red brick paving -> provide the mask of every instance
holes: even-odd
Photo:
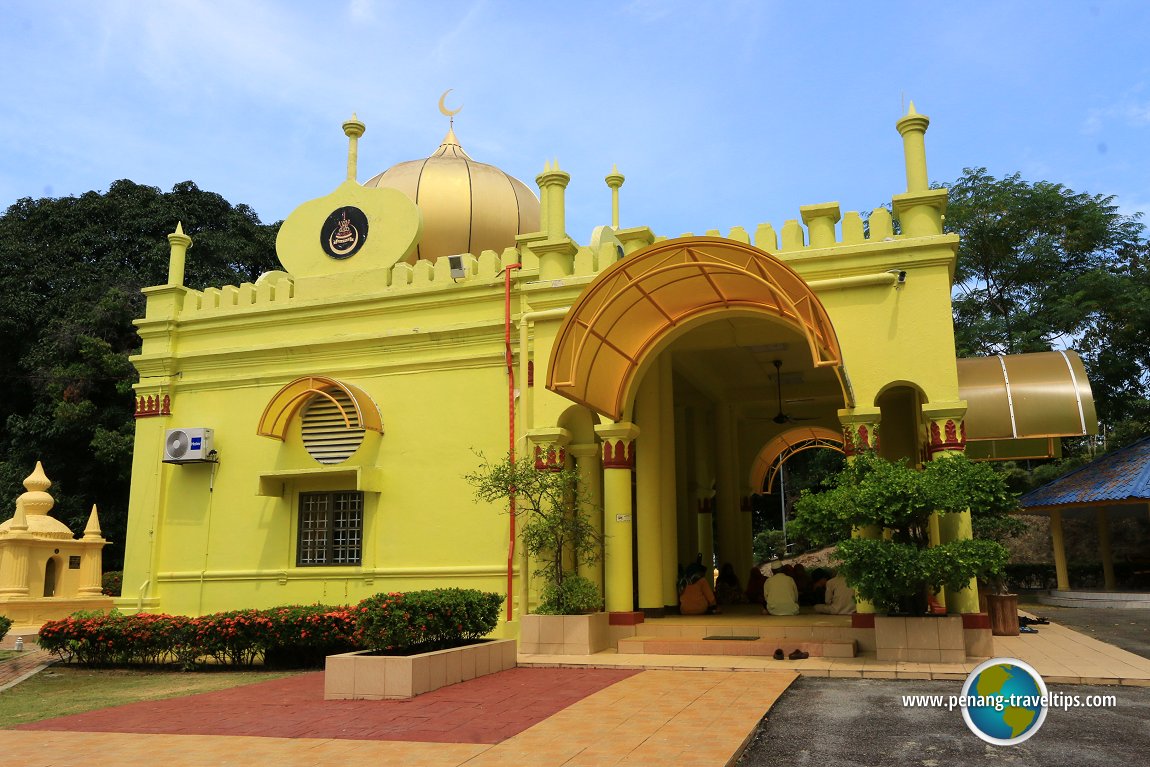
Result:
[[[135,703],[21,725],[14,729],[101,732],[250,736],[495,744],[515,735],[572,704],[638,672],[634,670],[535,668],[517,668],[454,685],[404,701],[323,701],[323,672],[315,672],[218,691],[157,701]]]

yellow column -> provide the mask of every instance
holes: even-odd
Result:
[[[29,551],[32,540],[22,502],[18,497],[16,504],[16,510],[0,551],[0,597],[29,597]]]
[[[1063,531],[1063,521],[1061,509],[1055,509],[1050,514],[1050,527],[1054,560],[1056,569],[1056,584],[1058,590],[1065,591],[1070,589]]]
[[[692,484],[693,470],[690,447],[691,437],[689,411],[684,407],[676,407],[674,423],[675,433],[675,489],[677,533],[677,562],[688,562],[693,561],[698,550],[698,544],[696,510],[694,500],[695,488]]]
[[[719,404],[716,408],[716,452],[715,471],[717,478],[715,502],[715,512],[718,516],[718,533],[717,552],[719,564],[730,561],[739,573],[744,558],[741,554],[741,547],[750,548],[750,541],[740,540],[740,526],[739,486],[734,473],[735,455],[736,457],[734,418],[731,405]],[[748,565],[742,571],[750,569]]]
[[[82,539],[85,546],[81,562],[81,579],[78,591],[79,596],[98,597],[102,595],[102,549],[106,542],[103,538],[98,517],[97,507],[93,505]]]
[[[176,230],[168,236],[170,245],[169,268],[167,284],[173,286],[183,286],[185,270],[186,253],[192,244],[192,238],[186,235],[182,228],[182,222],[177,222]]]
[[[917,192],[929,190],[924,136],[929,124],[929,118],[916,112],[913,101],[911,101],[906,115],[896,122],[896,126],[903,139],[907,186],[907,192]]]
[[[606,609],[612,612],[634,610],[633,592],[632,513],[632,474],[635,463],[634,439],[639,435],[639,429],[631,422],[597,425],[594,429],[602,441],[604,521],[604,580]]]
[[[844,452],[849,462],[860,452],[879,449],[879,427],[881,420],[881,411],[877,408],[856,408],[852,410],[838,410],[838,416],[843,428],[844,442]],[[882,532],[876,525],[863,526],[852,529],[852,538],[875,539],[881,537]],[[868,599],[856,598],[856,612],[864,614],[873,614],[876,608]]]
[[[565,230],[565,189],[570,181],[570,173],[560,170],[557,159],[553,165],[546,163],[543,173],[536,177],[536,181],[541,191],[541,208],[545,208],[544,218],[545,224],[543,229],[550,240],[563,239],[567,237]]]
[[[661,614],[664,608],[663,569],[663,517],[662,480],[660,476],[661,443],[663,438],[659,363],[657,361],[646,373],[637,392],[634,409],[636,424],[645,438],[636,451],[636,532],[638,567],[639,608],[648,613]]]
[[[357,180],[357,170],[358,138],[364,134],[365,130],[365,124],[358,120],[357,116],[353,112],[353,117],[342,125],[345,134],[349,139],[349,148],[347,166],[347,180],[354,182]]]
[[[702,555],[702,561],[708,565],[714,561],[714,535],[713,498],[701,498],[697,502],[698,506],[697,517],[698,553]]]
[[[1096,509],[1096,516],[1099,544],[1099,551],[1103,566],[1104,582],[1104,588],[1109,591],[1117,589],[1116,582],[1107,511],[1103,508]]]
[[[677,609],[678,601],[677,581],[678,549],[678,512],[676,479],[675,448],[676,443],[671,356],[664,354],[659,358],[659,394],[661,439],[658,444],[659,454],[660,501],[662,542],[662,568],[663,606]]]
[[[575,460],[581,494],[581,512],[585,514],[595,532],[602,537],[604,527],[603,510],[602,475],[601,476],[599,445],[594,443],[570,445],[569,451]],[[603,551],[600,545],[598,562],[587,565],[580,565],[578,573],[595,583],[602,595],[604,587],[603,560]]]
[[[612,228],[618,229],[620,224],[619,207],[619,188],[623,185],[625,178],[618,170],[614,164],[612,170],[605,178],[606,183],[612,191]]]
[[[963,420],[966,410],[965,402],[949,406],[935,405],[924,405],[923,409],[928,425],[928,451],[932,460],[942,460],[965,451],[965,426]],[[971,512],[967,510],[941,515],[939,524],[940,542],[973,539]],[[972,578],[966,587],[945,595],[948,612],[952,614],[975,613],[979,611],[977,580]]]

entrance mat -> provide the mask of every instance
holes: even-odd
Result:
[[[712,636],[707,636],[702,639],[707,640],[721,640],[744,641],[757,641],[762,637],[756,636],[728,635],[714,635]]]

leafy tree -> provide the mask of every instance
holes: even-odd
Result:
[[[474,488],[476,500],[491,503],[505,503],[513,496],[516,502],[516,513],[526,517],[519,531],[525,550],[541,565],[534,573],[545,581],[537,613],[572,614],[600,609],[603,601],[595,585],[574,571],[579,565],[597,562],[602,538],[581,510],[583,500],[578,483],[578,471],[570,466],[554,471],[537,469],[531,457],[520,457],[513,462],[509,456],[492,464],[480,453],[481,466],[464,478]]]
[[[105,563],[116,570],[122,560],[134,430],[132,385],[137,377],[127,357],[140,349],[132,320],[144,314],[143,287],[166,283],[169,248],[167,237],[179,220],[195,242],[188,258],[185,284],[196,289],[253,280],[264,271],[278,268],[273,245],[279,225],[264,225],[247,205],[232,205],[219,195],[202,190],[190,181],[176,184],[170,193],[122,179],[113,183],[106,193],[91,192],[75,197],[18,200],[0,218],[0,356],[6,363],[0,375],[0,501],[10,510],[36,460],[43,460],[57,504],[54,514],[79,532],[93,503],[99,504],[105,534],[114,544],[105,550]]]
[[[1075,192],[1057,183],[1023,181],[1017,173],[997,180],[983,168],[967,169],[949,188],[946,229],[961,236],[953,297],[956,343],[959,356],[1021,353],[1071,347],[1078,349],[1086,363],[1101,421],[1127,442],[1150,432],[1150,253],[1139,218],[1121,214],[1113,197]]]
[[[903,462],[891,463],[870,452],[857,455],[833,480],[831,489],[817,494],[806,491],[796,505],[796,526],[816,545],[836,544],[842,572],[861,597],[885,609],[906,608],[925,597],[926,590],[965,588],[971,578],[998,575],[1007,560],[1007,552],[998,541],[977,538],[929,546],[929,526],[932,513],[949,514],[970,510],[974,519],[1000,519],[1018,506],[1000,474],[985,464],[975,463],[960,455],[927,463],[920,472]],[[850,537],[854,529],[867,527],[885,530],[889,535],[870,539]]]

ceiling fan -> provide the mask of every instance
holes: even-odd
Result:
[[[792,417],[784,413],[781,389],[781,372],[782,360],[776,359],[772,361],[776,371],[777,393],[778,413],[771,420],[775,423],[780,425],[803,421],[819,420],[817,418],[809,417]]]

